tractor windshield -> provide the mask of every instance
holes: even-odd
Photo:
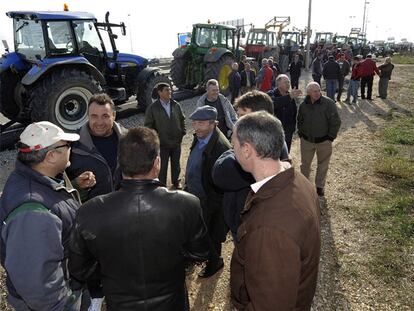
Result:
[[[248,36],[247,43],[248,44],[266,44],[266,33],[265,33],[262,31],[251,31]]]
[[[53,55],[70,54],[74,52],[74,41],[71,34],[70,22],[66,21],[50,21],[46,23],[48,35],[48,41],[50,54]]]
[[[43,35],[42,27],[41,22],[32,20],[14,19],[14,29],[15,51],[25,56],[26,60],[32,60],[34,61],[39,58],[43,58],[46,56],[45,41]]]
[[[85,20],[73,21],[76,38],[79,46],[79,52],[89,54],[95,55],[99,55],[103,50],[101,40],[97,30],[95,26],[94,21],[90,20],[91,21]]]
[[[218,29],[214,28],[197,28],[196,31],[196,44],[201,47],[211,47],[218,44]]]

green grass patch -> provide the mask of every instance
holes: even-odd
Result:
[[[369,270],[377,277],[385,282],[397,287],[406,276],[410,274],[414,261],[411,254],[414,244],[414,127],[414,118],[410,116],[404,116],[400,118],[391,118],[388,126],[383,132],[381,139],[383,143],[382,150],[374,165],[374,171],[386,180],[388,191],[374,198],[370,209],[365,210],[361,216],[365,219],[367,226],[379,242],[369,258],[368,265]]]
[[[397,121],[391,126],[384,130],[384,136],[387,143],[393,144],[410,145],[414,145],[414,117],[408,117],[406,118],[402,118]]]
[[[395,64],[414,64],[414,55],[399,55],[397,54],[392,56],[392,62]]]
[[[396,156],[390,156],[388,155],[378,160],[375,165],[375,171],[380,174],[385,178],[392,181],[392,180],[396,181],[403,186],[412,187],[414,186],[414,160],[406,157]]]

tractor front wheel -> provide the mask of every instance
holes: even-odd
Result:
[[[68,131],[75,131],[85,124],[88,120],[88,103],[93,94],[101,93],[102,89],[99,83],[89,74],[83,71],[76,69],[64,69],[52,73],[38,82],[29,94],[29,103],[32,108],[31,117],[32,121],[48,120]]]
[[[220,58],[217,62],[212,63],[208,63],[207,66],[204,77],[206,82],[210,79],[216,79],[219,83],[220,92],[227,97],[230,93],[229,84],[229,75],[232,70],[231,66],[234,60],[231,56],[225,55]]]

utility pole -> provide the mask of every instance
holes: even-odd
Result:
[[[362,29],[362,33],[365,37],[366,27],[366,13],[367,5],[371,2],[369,2],[366,0],[364,0],[364,7],[363,18]]]
[[[133,47],[132,32],[131,16],[131,14],[126,15],[128,16],[128,21],[130,41],[130,47],[132,55],[134,53],[133,51]]]
[[[311,14],[312,0],[309,0],[308,15],[307,35],[306,52],[305,66],[306,70],[309,70],[310,60],[310,46],[311,28]]]

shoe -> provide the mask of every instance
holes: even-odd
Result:
[[[317,187],[317,192],[318,196],[323,197],[324,195],[324,188]]]
[[[181,190],[183,189],[180,181],[177,181],[179,182],[173,184],[170,188],[170,190]]]
[[[200,278],[207,278],[212,276],[216,273],[221,269],[223,268],[224,264],[223,260],[221,257],[216,261],[208,261],[205,267],[204,268],[198,275]]]
[[[91,301],[91,303],[88,309],[88,311],[101,311],[101,308],[104,298],[92,298]]]
[[[352,104],[357,104],[357,101],[352,101]]]
[[[365,98],[368,100],[372,100],[372,98],[370,97]]]
[[[365,95],[361,95],[361,99],[365,99]]]

